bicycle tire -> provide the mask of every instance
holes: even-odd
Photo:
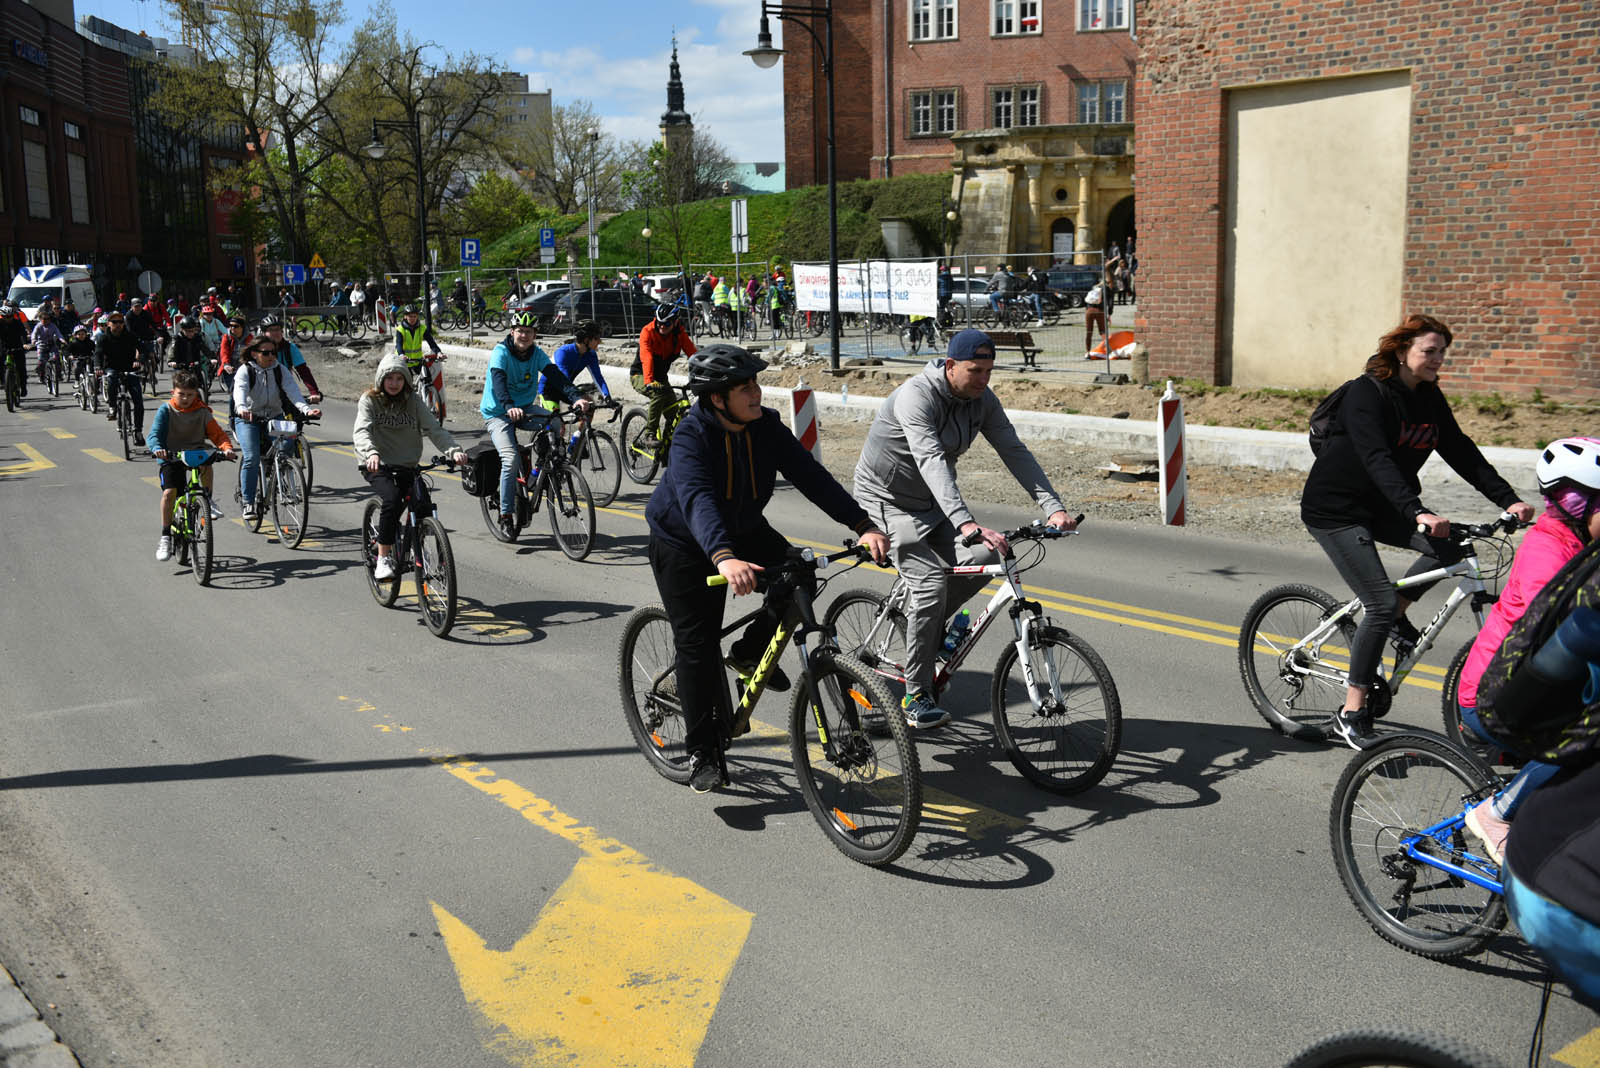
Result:
[[[312,331],[313,340],[320,344],[325,345],[332,341],[337,332],[335,325],[324,318],[316,324]]]
[[[898,341],[903,354],[909,357],[918,355],[921,335],[919,329],[914,329],[910,324],[899,326],[896,332]]]
[[[1255,708],[1264,721],[1282,734],[1305,741],[1323,741],[1329,738],[1333,714],[1343,707],[1346,686],[1343,666],[1330,664],[1323,659],[1324,648],[1334,637],[1343,642],[1342,653],[1347,657],[1356,624],[1346,619],[1325,642],[1296,651],[1291,658],[1288,650],[1343,604],[1331,595],[1307,584],[1285,584],[1266,591],[1248,608],[1240,633],[1238,655],[1241,678]],[[1338,673],[1337,681],[1309,676],[1305,671],[1317,667]]]
[[[497,486],[490,495],[479,497],[481,511],[486,528],[497,541],[504,543],[514,543],[520,530],[520,525],[509,532],[500,524],[499,495]]]
[[[53,357],[47,362],[46,377],[46,385],[49,395],[53,397],[60,397],[60,369]]]
[[[289,456],[279,456],[274,463],[274,485],[270,495],[272,516],[280,543],[289,549],[298,548],[305,536],[309,507],[304,474],[299,460]]]
[[[1109,771],[1120,749],[1122,716],[1118,691],[1110,671],[1098,653],[1082,638],[1059,627],[1036,625],[1032,647],[1039,651],[1032,668],[1038,686],[1049,686],[1048,655],[1054,663],[1060,694],[1047,699],[1044,709],[1033,708],[1022,673],[1011,676],[1018,663],[1016,643],[1008,644],[997,661],[992,680],[991,707],[996,735],[1010,762],[1032,783],[1054,794],[1073,795],[1097,785]]]
[[[1348,1030],[1322,1039],[1303,1050],[1287,1063],[1286,1068],[1377,1068],[1384,1065],[1399,1068],[1507,1068],[1503,1062],[1453,1036],[1410,1028],[1386,1027],[1364,1027]]]
[[[17,371],[14,365],[8,361],[4,373],[4,383],[5,401],[8,412],[14,412],[19,405],[20,401]]]
[[[645,437],[648,425],[647,413],[641,409],[632,409],[624,417],[620,433],[622,450],[623,470],[632,482],[647,486],[655,476],[659,465],[656,455],[656,448],[648,443]]]
[[[1476,638],[1466,640],[1453,656],[1446,670],[1441,692],[1441,714],[1445,737],[1470,751],[1479,759],[1488,762],[1496,748],[1465,727],[1461,719],[1459,697],[1460,680],[1467,659],[1475,642]]]
[[[126,387],[119,391],[118,410],[118,430],[122,443],[123,452],[125,460],[131,460],[132,454],[133,421],[132,402],[126,394]]]
[[[1474,758],[1439,737],[1417,732],[1393,734],[1356,754],[1336,783],[1330,815],[1330,841],[1340,879],[1356,908],[1376,933],[1393,944],[1427,959],[1448,960],[1478,952],[1504,927],[1506,912],[1500,895],[1407,857],[1401,846],[1402,837],[1442,822],[1499,786],[1495,775]],[[1497,874],[1493,863],[1468,851],[1466,831],[1458,826],[1447,842],[1434,841],[1463,867],[1471,864],[1491,877]],[[1417,877],[1437,877],[1418,886]]]
[[[214,525],[210,517],[210,497],[205,494],[192,495],[189,501],[188,528],[191,533],[189,538],[192,572],[197,584],[203,587],[209,583],[213,567]]]
[[[380,501],[374,499],[367,502],[362,517],[362,554],[365,571],[371,593],[380,606],[391,607],[397,599],[400,583],[398,571],[393,579],[379,580],[375,577],[377,534],[377,520],[381,505]]]
[[[913,841],[920,818],[921,797],[920,766],[899,705],[876,675],[852,656],[820,648],[811,658],[810,670],[797,686],[790,710],[791,759],[808,808],[828,839],[848,858],[869,866],[884,866],[899,858]],[[811,694],[817,694],[825,733],[837,756],[827,757],[812,705]]]
[[[575,561],[581,561],[589,555],[595,541],[595,514],[592,493],[583,477],[572,467],[562,463],[555,466],[548,474],[544,489],[545,503],[552,535],[565,555]]]
[[[424,386],[425,405],[436,420],[442,425],[445,418],[445,406],[442,394],[430,381]]]
[[[361,340],[368,334],[368,326],[364,319],[358,315],[350,318],[345,331],[346,335],[353,341]]]
[[[428,516],[419,521],[416,532],[418,564],[415,575],[418,602],[428,629],[436,636],[442,638],[448,635],[453,626],[457,611],[457,582],[453,554],[444,525],[436,517]]]
[[[622,475],[621,454],[615,441],[606,431],[592,430],[585,437],[575,462],[594,495],[594,505],[604,508],[614,502],[619,492]]]
[[[618,652],[619,683],[624,717],[636,744],[652,768],[665,778],[677,784],[688,783],[691,771],[690,755],[686,747],[686,725],[677,696],[676,676],[676,648],[670,622],[662,606],[649,604],[633,612],[624,624]]]
[[[92,414],[98,414],[101,401],[101,388],[99,382],[95,381],[91,386],[90,391],[90,400],[89,409]]]
[[[86,411],[90,411],[90,394],[91,390],[89,385],[85,380],[84,376],[80,375],[77,380],[75,394],[81,410]]]
[[[886,597],[868,589],[852,589],[841,592],[829,605],[822,619],[824,629],[832,635],[839,650],[855,658],[876,674],[891,681],[903,683],[907,649],[905,636],[906,626],[903,614],[897,609],[891,610],[892,617],[873,639],[870,649],[865,643],[879,614],[884,611]]]
[[[147,379],[150,389],[150,393],[153,398],[158,396],[158,384],[157,379],[158,375],[156,370],[152,368]]]
[[[302,466],[304,475],[305,491],[308,498],[313,491],[314,478],[313,447],[303,428],[300,435],[296,440],[296,448],[294,456]]]

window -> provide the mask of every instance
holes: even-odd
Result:
[[[1041,120],[1041,91],[1039,85],[994,87],[990,89],[992,123],[994,127],[1004,128],[1039,125]]]
[[[910,14],[911,41],[919,41],[949,39],[956,37],[956,0],[910,0]]]
[[[1100,30],[1126,30],[1128,26],[1128,6],[1134,0],[1079,0],[1079,31]]]
[[[1110,81],[1102,83],[1103,121],[1109,123],[1118,123],[1125,122],[1125,104],[1126,84],[1121,81]]]
[[[957,130],[957,89],[938,89],[910,92],[910,136],[925,136],[948,135]]]
[[[1117,80],[1100,82],[1083,82],[1077,84],[1078,100],[1078,123],[1120,123],[1126,121],[1126,82]]]
[[[1039,106],[1040,90],[1036,85],[1032,87],[1019,87],[1017,91],[1017,126],[1037,126],[1040,122],[1040,110]]]
[[[69,190],[70,219],[73,224],[85,225],[90,224],[89,197],[86,173],[86,157],[69,152],[66,158]]]
[[[82,141],[83,137],[81,128],[78,124],[71,122],[64,122],[63,127],[65,136],[69,139]]]
[[[1078,87],[1078,123],[1098,123],[1100,111],[1099,104],[1099,83],[1080,83]]]
[[[1036,34],[1040,32],[1040,0],[991,0],[993,13],[993,35]]]
[[[1011,87],[991,89],[991,100],[992,126],[999,128],[1008,128],[1013,125],[1014,107],[1014,91]]]
[[[46,149],[42,143],[23,140],[24,162],[29,217],[46,219],[51,218],[49,184],[49,174]]]
[[[31,107],[23,106],[19,106],[19,112],[21,121],[25,124],[37,127],[41,126],[41,118],[39,112]]]

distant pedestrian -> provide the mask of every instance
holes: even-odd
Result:
[[[1107,306],[1110,300],[1111,283],[1109,273],[1105,273],[1089,290],[1084,297],[1086,338],[1085,342],[1086,358],[1092,355],[1094,329],[1098,325],[1102,339],[1107,345],[1107,356],[1109,360],[1109,341],[1107,331]]]

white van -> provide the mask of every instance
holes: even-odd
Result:
[[[73,301],[79,316],[87,316],[97,304],[89,268],[82,265],[64,264],[21,268],[14,278],[7,295],[8,300],[19,307],[27,320],[32,321],[38,308],[46,298],[54,298],[58,310],[69,299]]]

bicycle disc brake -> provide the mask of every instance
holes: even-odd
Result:
[[[1386,679],[1378,677],[1369,687],[1366,708],[1369,714],[1374,718],[1382,718],[1387,715],[1392,706],[1393,693]]]

